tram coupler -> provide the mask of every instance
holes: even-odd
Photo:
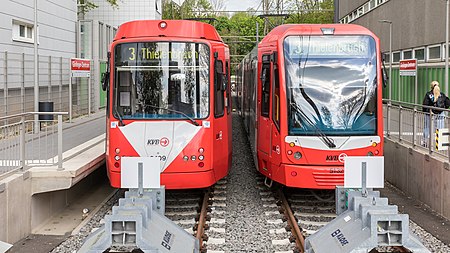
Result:
[[[336,192],[336,212],[339,216],[305,240],[305,252],[310,253],[365,253],[379,246],[394,247],[401,246],[415,253],[427,253],[431,252],[409,231],[409,216],[406,214],[399,214],[397,205],[388,205],[388,199],[380,197],[380,192],[368,189],[364,192],[358,190],[348,189],[341,187],[337,187]]]
[[[270,179],[267,177],[265,177],[264,184],[269,188],[271,188],[273,184],[273,180],[271,179]],[[268,183],[268,179],[270,180]]]

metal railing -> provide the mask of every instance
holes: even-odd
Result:
[[[62,147],[62,131],[63,115],[67,115],[67,112],[29,112],[8,116],[0,117],[0,176],[6,173],[10,173],[19,170],[24,171],[31,166],[52,166],[57,165],[59,170],[63,170]],[[56,116],[57,120],[52,119],[48,120],[39,120],[39,124],[35,124],[34,115],[49,115]]]
[[[433,107],[398,101],[383,99],[384,129],[385,136],[391,139],[410,145],[414,148],[426,149],[431,154],[435,154],[440,156],[450,158],[448,150],[439,151],[436,149],[435,130],[442,128],[449,128],[450,124],[450,119],[449,114],[450,110],[446,109]],[[438,109],[444,112],[439,114],[423,112],[423,108],[430,109]]]

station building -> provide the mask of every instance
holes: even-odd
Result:
[[[106,106],[106,94],[100,88],[101,73],[106,71],[106,64],[108,47],[114,38],[117,28],[121,23],[138,19],[161,19],[162,13],[162,5],[161,0],[120,0],[117,7],[112,8],[106,0],[90,0],[100,7],[89,11],[85,15],[80,15],[80,7],[75,0],[37,0],[37,7],[34,6],[34,1],[26,0],[2,0],[2,7],[0,11],[0,117],[25,112],[35,111],[35,100],[53,103],[53,111],[69,111],[69,88],[70,58],[84,58],[92,60],[91,69],[91,97],[89,101],[88,82],[86,78],[74,78],[72,88],[72,111],[74,116],[87,114],[90,100],[92,113]],[[34,66],[35,68],[34,41],[37,35],[37,54],[39,98],[35,98]],[[37,14],[37,28],[34,27],[35,10]]]
[[[429,90],[430,82],[434,80],[440,81],[441,91],[448,95],[449,91],[448,87],[445,83],[445,52],[446,4],[446,0],[430,1],[388,0],[335,0],[335,21],[344,24],[356,24],[361,25],[369,29],[379,37],[381,42],[381,49],[385,59],[386,69],[389,73],[389,66],[392,65],[392,75],[391,79],[392,85],[392,100],[396,100],[421,104],[424,94]],[[415,93],[415,82],[414,77],[399,76],[399,61],[409,59],[417,59],[418,67],[417,77],[418,87],[417,96]],[[384,98],[389,98],[388,89],[384,89],[383,94]],[[390,55],[389,40],[392,40],[391,53]],[[390,39],[390,28],[393,36]]]
[[[107,17],[93,12],[80,18],[77,0],[36,0],[37,6],[33,0],[1,0],[0,17],[0,118],[4,116],[35,111],[35,101],[44,102],[52,102],[54,111],[67,112],[71,95],[74,116],[88,114],[88,101],[91,101],[91,109],[93,113],[105,106],[105,95],[100,88],[100,80],[101,72],[106,70],[106,64],[108,47],[112,41],[118,25],[114,20],[102,20]],[[49,220],[53,214],[70,203],[75,195],[63,191],[48,188],[42,191],[32,191],[31,180],[35,174],[29,172],[13,174],[12,179],[0,169],[0,176],[6,176],[0,182],[0,228],[0,240],[12,244],[27,236]],[[133,16],[134,10],[142,7],[144,1],[118,0],[119,7],[114,10],[115,15],[126,18],[116,22],[125,22],[129,20],[161,18],[161,9],[157,13],[155,2],[148,1],[145,9]],[[73,78],[72,86],[73,94],[69,94],[70,58],[84,58],[91,59],[91,100],[88,99],[88,87],[86,79]],[[83,173],[72,173],[65,170],[62,176],[74,184],[87,175]],[[8,133],[18,134],[18,129],[9,132],[5,131],[5,125],[11,125],[15,119],[0,120],[0,139]],[[1,161],[8,161],[15,158],[11,153],[1,151]],[[38,97],[35,96],[35,72],[37,75]],[[6,138],[6,142],[17,147],[16,137],[13,142]],[[101,6],[106,0],[91,0]],[[42,178],[60,182],[56,179],[46,175]],[[44,174],[49,171],[41,170]],[[35,12],[37,17],[35,26]],[[75,152],[74,157],[80,154]],[[40,142],[37,138],[33,141]]]

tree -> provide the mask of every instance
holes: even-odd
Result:
[[[259,23],[259,41],[264,37],[264,20],[254,15],[255,10],[249,9],[245,12],[236,13],[230,17],[220,14],[216,11],[223,9],[222,0],[187,0],[180,6],[169,0],[164,0],[163,7],[163,19],[213,18],[216,20],[213,24],[225,43],[229,45],[231,57],[232,64],[236,64],[241,61],[242,57],[238,57],[248,54],[256,45],[256,23]],[[334,7],[333,0],[326,0],[322,1],[316,0],[268,0],[268,13],[274,14],[286,9],[290,10],[288,18],[280,17],[268,17],[268,23],[270,23],[269,30],[282,23],[332,23],[334,12],[332,11]]]
[[[77,0],[78,10],[78,14],[84,17],[84,14],[89,11],[98,7],[93,1],[89,0]],[[112,7],[118,7],[118,0],[104,0],[111,4]]]
[[[333,0],[326,0],[322,1],[316,0],[288,0],[286,4],[287,5],[287,9],[291,10],[289,18],[285,21],[288,23],[333,23],[334,11],[333,13],[334,5]]]
[[[232,64],[236,64],[242,60],[242,57],[238,57],[245,55],[251,51],[256,45],[256,37],[257,33],[256,24],[257,22],[259,25],[259,34],[261,39],[263,37],[262,30],[264,21],[260,18],[256,16],[246,13],[241,12],[234,14],[230,19],[229,17],[228,22],[225,26],[224,22],[219,22],[218,28],[216,27],[218,31],[224,38],[225,43],[229,44],[230,50],[230,54],[236,56],[231,58]],[[231,37],[224,37],[229,36]]]

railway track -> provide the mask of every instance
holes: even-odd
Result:
[[[166,216],[189,233],[199,239],[200,247],[200,251],[204,253],[209,252],[217,253],[224,252],[221,248],[225,241],[225,220],[223,216],[225,212],[224,210],[226,198],[226,179],[222,179],[213,186],[205,190],[179,191],[170,191],[166,192]]]
[[[270,211],[266,211],[267,221],[271,226],[269,233],[273,235],[272,245],[274,246],[274,251],[278,253],[296,252],[304,252],[305,238],[314,233],[330,221],[336,217],[334,205],[334,192],[328,192],[312,193],[308,190],[277,188],[279,189],[262,191],[262,195],[266,196],[261,198],[266,201],[271,201],[274,203],[266,204],[266,208],[273,209]]]
[[[316,232],[331,221],[336,217],[335,210],[335,194],[333,190],[327,191],[317,191],[301,189],[285,188],[280,188],[271,191],[271,195],[277,199],[277,203],[278,211],[282,216],[281,220],[285,226],[284,230],[289,233],[289,240],[284,239],[284,249],[274,251],[278,253],[285,253],[290,252],[297,253],[301,253],[305,252],[305,239]],[[411,252],[403,247],[380,247],[372,250],[370,253],[385,252]],[[280,240],[274,240],[273,244],[281,245]]]

